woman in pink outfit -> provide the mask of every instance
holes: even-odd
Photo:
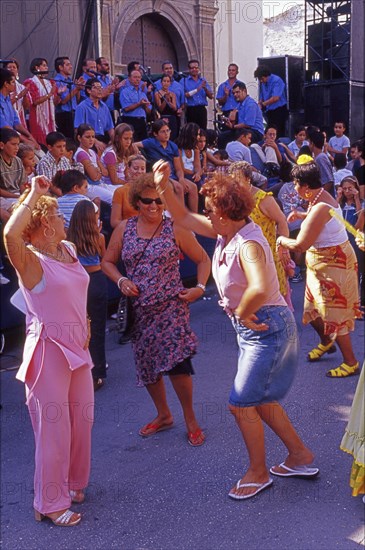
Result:
[[[34,500],[35,518],[39,521],[45,517],[50,518],[56,526],[72,526],[81,522],[81,515],[69,510],[71,502],[81,503],[84,499],[84,489],[88,483],[90,468],[91,436],[94,401],[91,371],[92,363],[88,349],[88,331],[86,309],[88,275],[78,261],[73,245],[65,240],[63,216],[58,210],[56,199],[46,196],[50,183],[46,178],[40,176],[32,179],[31,188],[24,193],[5,228],[4,237],[8,255],[17,273],[26,308],[26,337],[23,360],[16,377],[25,383],[27,402],[35,437],[35,457]]]

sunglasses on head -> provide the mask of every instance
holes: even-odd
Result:
[[[139,197],[139,200],[143,203],[141,204],[150,205],[154,202],[157,204],[155,205],[162,205],[163,203],[161,199],[159,198],[147,198]]]

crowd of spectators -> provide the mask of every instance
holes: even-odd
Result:
[[[168,372],[183,409],[190,445],[201,446],[206,438],[196,420],[192,406],[191,360],[197,342],[189,326],[188,304],[203,295],[210,268],[210,260],[191,232],[174,225],[174,213],[190,220],[187,229],[203,228],[203,235],[213,236],[201,215],[208,204],[214,205],[205,213],[212,222],[217,210],[230,212],[216,223],[214,235],[226,235],[223,220],[233,232],[254,221],[258,231],[258,242],[268,244],[267,258],[275,264],[269,284],[275,286],[275,307],[292,309],[291,284],[302,281],[305,274],[304,251],[331,246],[332,234],[316,242],[314,234],[334,225],[327,208],[331,207],[357,230],[364,230],[365,169],[364,138],[350,144],[345,121],[334,120],[334,134],[329,140],[322,130],[309,122],[296,128],[293,135],[286,135],[288,111],[284,81],[261,64],[253,74],[259,83],[259,101],[249,96],[246,84],[238,78],[239,66],[232,62],[228,67],[228,79],[219,85],[215,97],[213,89],[201,73],[198,59],[190,59],[187,74],[177,74],[170,60],[163,63],[161,79],[153,83],[138,61],[130,61],[126,79],[112,78],[107,58],[84,59],[82,76],[74,80],[71,60],[65,55],[54,61],[55,77],[51,79],[46,58],[34,58],[30,66],[31,77],[19,84],[19,61],[10,59],[0,70],[0,192],[1,223],[8,240],[14,238],[21,248],[31,249],[47,273],[49,255],[65,265],[65,273],[77,258],[89,278],[89,292],[82,297],[91,320],[88,366],[92,365],[94,391],[102,387],[106,376],[105,332],[107,293],[105,272],[123,294],[134,299],[137,328],[133,338],[138,384],[146,387],[157,409],[157,417],[140,430],[140,436],[147,437],[172,426],[173,418],[166,401],[162,373]],[[365,306],[363,254],[358,248],[354,256],[344,228],[335,237],[337,248],[346,240],[343,254],[351,258],[351,299],[355,302],[359,286],[361,302]],[[335,319],[340,328],[335,334],[345,362],[327,376],[344,377],[359,373],[359,364],[352,351],[348,329],[353,329],[350,311],[345,332],[340,316]],[[67,510],[71,497],[84,498],[82,487],[76,486],[64,500],[60,516],[39,499],[35,504],[39,520],[48,515],[56,524],[77,524],[81,519]],[[313,310],[306,303],[306,314],[322,342],[308,354],[311,361],[333,351],[334,341],[328,335],[327,324],[314,323]],[[197,264],[198,285],[192,290],[184,289],[178,273],[179,248]],[[33,281],[22,258],[11,256],[27,296],[32,296],[32,281],[43,285],[41,271],[35,268]],[[248,498],[257,494],[246,490],[252,480],[245,477],[229,495],[233,498]],[[44,206],[27,241],[25,210],[41,209],[40,202]],[[221,115],[214,129],[208,128],[208,101],[215,99]],[[230,193],[251,206],[244,215],[238,212]],[[147,365],[144,350],[146,343],[158,351]],[[36,247],[38,237],[54,251],[50,254]],[[151,175],[154,164],[164,162],[160,175]],[[249,266],[241,267],[248,276],[249,287],[254,286]],[[156,340],[157,328],[163,321],[165,333]],[[57,286],[57,274],[50,269],[48,278]],[[159,301],[168,288],[169,294],[163,309]],[[284,476],[282,464],[270,473]],[[119,269],[121,256],[126,265],[126,276]],[[165,182],[163,192],[155,183],[159,178]],[[225,196],[220,208],[220,180]],[[75,248],[62,245],[66,236]],[[262,489],[271,484],[264,475]],[[57,231],[57,242],[53,242],[53,231]],[[313,208],[319,200],[322,210]],[[35,426],[35,433],[41,433],[41,426]],[[303,466],[310,463],[310,451]],[[170,199],[163,203],[165,190]],[[163,212],[170,204],[173,212]],[[80,337],[80,357],[84,347]],[[356,260],[360,268],[356,279]]]

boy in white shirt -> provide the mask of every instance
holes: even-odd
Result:
[[[350,145],[350,141],[348,137],[344,133],[346,130],[346,125],[343,121],[339,121],[334,123],[334,136],[330,138],[327,149],[327,152],[331,154],[331,157],[337,153],[343,153],[347,155]]]

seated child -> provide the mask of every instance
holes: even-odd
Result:
[[[334,176],[334,181],[335,187],[338,187],[343,179],[348,176],[352,176],[352,171],[346,168],[347,160],[347,156],[343,153],[336,153],[334,156],[334,169],[335,167]]]
[[[20,141],[18,133],[14,130],[6,127],[0,128],[0,209],[6,213],[10,213],[13,205],[18,201],[20,195],[24,190],[24,186],[27,181],[27,177],[21,160],[17,157]]]
[[[294,136],[294,140],[288,144],[288,149],[291,151],[295,158],[295,160],[298,158],[300,149],[305,145],[308,145],[308,141],[306,139],[306,130],[304,126],[299,126],[295,129]]]
[[[21,159],[27,178],[27,182],[30,186],[31,182],[31,178],[35,176],[35,169],[37,161],[36,155],[34,150],[32,146],[26,144],[20,143],[19,150],[17,156]]]
[[[72,170],[78,170],[83,173],[84,173],[84,167],[82,163],[81,162],[77,162],[74,158],[74,156],[78,148],[78,146],[75,141],[71,138],[66,138],[66,147],[65,156],[69,161]]]

